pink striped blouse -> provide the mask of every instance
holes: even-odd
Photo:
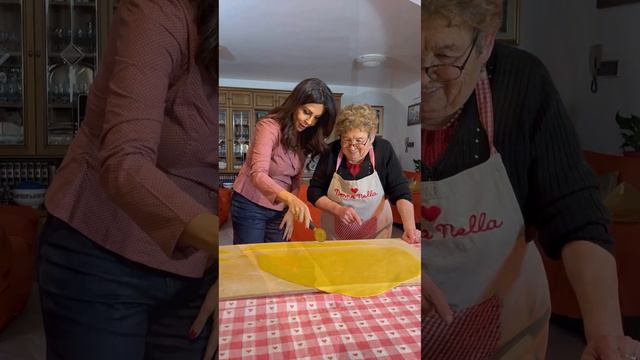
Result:
[[[90,93],[85,120],[47,193],[46,206],[49,212],[65,221],[95,242],[127,258],[151,267],[190,277],[201,276],[209,260],[205,254],[177,243],[179,237],[188,222],[201,213],[217,210],[217,95],[214,80],[199,69],[194,60],[198,41],[197,31],[193,19],[195,11],[187,0],[137,0],[121,2],[111,30],[109,45]]]
[[[284,210],[285,204],[276,199],[276,195],[284,190],[297,193],[300,187],[305,158],[302,152],[295,152],[284,148],[280,142],[281,137],[280,126],[275,119],[265,118],[258,122],[248,152],[247,157],[233,185],[235,191],[257,204],[275,210]]]

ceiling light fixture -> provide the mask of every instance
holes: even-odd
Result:
[[[381,54],[365,54],[357,57],[355,61],[365,67],[376,67],[380,65],[386,60],[386,56],[385,56]]]

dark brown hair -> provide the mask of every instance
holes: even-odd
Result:
[[[218,72],[217,62],[218,56],[218,0],[194,0],[196,7],[196,24],[198,29],[199,43],[196,55],[196,63],[208,71],[210,75],[217,78]]]
[[[331,133],[335,124],[336,114],[336,107],[332,92],[324,82],[315,78],[306,79],[299,83],[281,105],[276,108],[268,115],[279,123],[281,128],[281,143],[286,149],[295,150],[302,148],[305,155],[310,155],[314,156],[325,152],[328,148],[325,140]],[[312,126],[300,132],[296,130],[293,117],[296,111],[300,106],[311,103],[324,104],[324,110],[315,126]]]

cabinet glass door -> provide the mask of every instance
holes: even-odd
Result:
[[[20,148],[25,146],[25,118],[23,97],[25,65],[25,58],[23,54],[25,49],[23,29],[24,13],[25,11],[22,0],[0,0],[0,146],[7,146]]]
[[[255,123],[256,123],[265,117],[269,114],[269,111],[267,110],[255,110]]]
[[[95,0],[46,0],[46,22],[45,27],[47,34],[45,41],[46,55],[46,95],[47,101],[45,139],[45,146],[68,145],[72,140],[79,127],[84,114],[80,113],[85,101],[97,69],[97,38],[96,22],[98,11]]]
[[[219,144],[218,151],[218,166],[221,171],[225,171],[229,170],[229,166],[227,158],[229,145],[229,139],[227,139],[228,118],[226,109],[219,109],[218,125],[219,129],[218,138],[219,138],[218,143]]]
[[[248,149],[250,137],[250,122],[251,110],[231,110],[232,124],[233,152],[232,163],[232,170],[237,170],[241,169],[242,165],[245,161]]]

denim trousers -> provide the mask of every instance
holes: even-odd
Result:
[[[202,359],[211,329],[211,319],[196,339],[189,339],[190,328],[198,313],[207,292],[218,276],[217,265],[208,269],[202,278],[190,278],[151,268],[129,260],[100,246],[60,219],[49,216],[39,239],[37,271],[47,346],[47,360],[98,360],[181,359],[198,360]]]
[[[280,211],[267,208],[253,202],[236,192],[233,192],[231,202],[231,215],[233,230],[233,244],[241,244],[275,242],[283,241],[284,231],[279,228],[287,209]]]

